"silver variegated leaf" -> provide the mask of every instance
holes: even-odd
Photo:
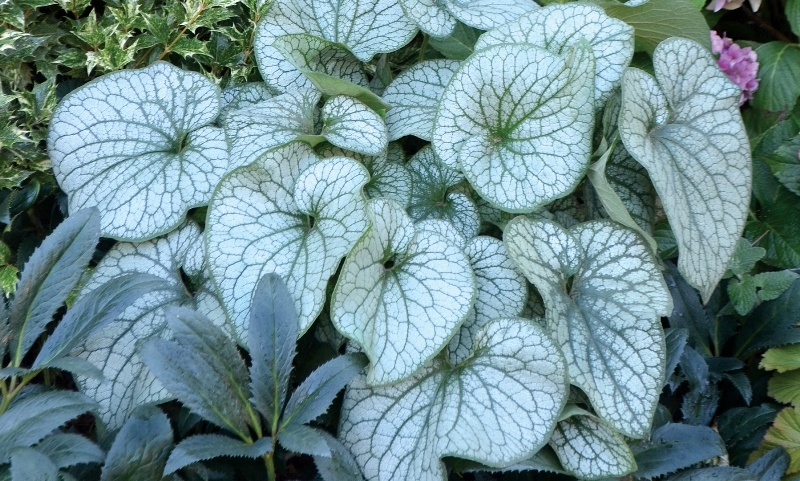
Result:
[[[301,72],[315,72],[346,80],[358,85],[365,87],[369,85],[362,63],[351,53],[340,45],[309,34],[290,34],[276,37],[272,45],[291,64]]]
[[[379,155],[386,150],[388,143],[388,136],[385,124],[381,116],[364,104],[353,98],[343,95],[338,95],[328,100],[322,108],[323,127],[321,134],[327,141],[338,147],[362,154],[375,156]]]
[[[587,415],[575,415],[562,420],[558,423],[549,443],[555,452],[564,468],[579,479],[584,480],[595,480],[621,477],[635,471],[637,467],[633,454],[622,437],[613,430],[601,420],[593,416]]]
[[[221,107],[218,119],[218,123],[227,116],[229,112],[241,109],[270,99],[275,96],[266,84],[262,82],[250,82],[242,84],[230,86],[221,92]]]
[[[447,10],[439,0],[399,0],[399,3],[402,8],[405,15],[411,20],[425,33],[433,37],[448,37],[453,31],[456,24],[456,19]]]
[[[539,9],[538,5],[531,0],[442,0],[452,15],[465,24],[483,30],[493,29],[512,21],[529,11]]]

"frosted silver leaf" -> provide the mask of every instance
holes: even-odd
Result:
[[[610,221],[596,221],[579,224],[568,230],[551,221],[516,217],[507,225],[504,235],[505,245],[512,260],[538,290],[546,307],[546,321],[567,359],[571,382],[584,391],[598,414],[616,430],[630,437],[642,438],[649,433],[651,421],[661,390],[665,360],[664,336],[659,317],[672,313],[672,299],[651,252],[636,233]]]
[[[482,197],[497,207],[509,212],[530,212],[572,191],[585,173],[591,152],[591,139],[593,127],[592,84],[594,65],[590,48],[584,40],[566,56],[562,57],[533,46],[523,44],[494,46],[475,53],[455,72],[442,97],[434,124],[432,144],[436,153],[445,164],[455,169],[461,168],[469,182]]]
[[[623,21],[610,17],[598,6],[580,3],[563,5],[552,4],[524,15],[512,22],[501,26],[482,35],[474,47],[476,51],[494,45],[506,43],[528,43],[547,50],[555,54],[565,54],[567,49],[583,39],[589,42],[596,61],[595,88],[594,95],[596,108],[602,107],[614,89],[619,86],[623,70],[630,64],[634,50],[634,29]]]
[[[405,15],[411,20],[425,33],[433,37],[446,37],[450,35],[455,27],[456,23],[456,19],[449,13],[440,0],[399,0],[399,3],[402,8]]]
[[[477,235],[480,227],[480,218],[475,204],[469,196],[452,188],[464,180],[463,175],[440,162],[430,147],[426,145],[405,165],[411,174],[411,198],[407,211],[411,218],[417,221],[433,218],[447,220],[468,240]]]
[[[221,107],[218,119],[218,123],[227,116],[229,112],[244,108],[272,98],[274,94],[264,82],[250,82],[228,87],[221,92]]]
[[[328,100],[322,108],[322,118],[324,123],[321,133],[330,143],[341,148],[367,155],[377,156],[386,150],[388,143],[388,134],[382,118],[377,113],[361,102],[351,97],[339,95]]]
[[[752,178],[750,148],[738,106],[740,89],[727,79],[710,53],[701,45],[686,39],[672,38],[664,41],[655,50],[653,59],[656,78],[638,69],[627,69],[623,77],[622,106],[619,121],[619,133],[627,151],[646,168],[660,197],[678,243],[679,253],[679,270],[689,283],[699,291],[706,302],[724,273],[742,232],[747,215]]]
[[[373,224],[353,248],[342,267],[331,301],[331,320],[340,332],[360,345],[370,360],[367,383],[371,385],[384,385],[398,382],[411,376],[442,349],[461,325],[472,307],[475,295],[475,279],[467,258],[461,249],[436,233],[416,230],[411,219],[397,203],[388,199],[374,199],[367,206]]]
[[[417,31],[416,25],[405,17],[397,0],[355,0],[344,2],[333,0],[276,0],[257,27],[254,42],[257,63],[263,78],[271,86],[281,91],[300,87],[311,88],[311,84],[302,74],[274,45],[276,38],[286,35],[306,34],[345,47],[360,61],[369,61],[375,54],[392,52],[402,47],[412,39]]]
[[[440,481],[446,479],[446,469],[440,458],[448,456],[470,459],[493,467],[504,467],[531,457],[548,439],[566,399],[567,389],[566,368],[558,349],[542,329],[523,319],[500,318],[487,325],[476,337],[476,355],[455,368],[448,366],[440,359],[433,360],[409,380],[391,386],[372,388],[366,387],[364,375],[357,377],[346,391],[339,432],[341,441],[352,451],[367,481],[415,479],[421,481]]]
[[[306,331],[322,310],[325,299],[325,287],[338,265],[367,227],[368,222],[361,190],[369,177],[365,168],[352,159],[334,157],[320,160],[305,143],[296,142],[269,152],[253,164],[233,171],[220,182],[209,206],[206,240],[209,257],[209,270],[226,311],[240,337],[245,338],[252,298],[259,280],[266,274],[276,273],[283,278],[294,300],[299,319],[300,334]]]
[[[387,86],[382,97],[388,103],[392,105],[392,109],[387,112],[386,121],[390,140],[395,140],[408,135],[413,135],[425,140],[431,140],[433,124],[437,106],[447,84],[460,63],[454,60],[441,59],[419,62],[400,74]]]
[[[83,86],[65,96],[53,113],[47,140],[54,173],[60,187],[69,195],[69,211],[98,206],[101,212],[101,231],[103,236],[121,240],[138,241],[149,239],[173,230],[184,220],[187,210],[206,204],[214,187],[228,168],[228,148],[223,131],[212,125],[220,111],[220,90],[199,73],[185,71],[164,62],[157,62],[144,69],[113,72]]]
[[[549,443],[554,450],[564,468],[578,478],[584,480],[591,480],[624,476],[636,470],[637,466],[632,453],[623,439],[602,421],[592,416],[576,415],[563,420],[558,423]]]
[[[345,80],[361,86],[366,87],[369,83],[362,64],[354,55],[341,46],[318,37],[306,34],[283,35],[274,40],[273,47],[281,53],[286,60],[301,72],[318,72]]]
[[[246,105],[239,109],[229,111],[223,120],[222,124],[230,143],[232,167],[240,167],[250,164],[270,149],[289,143],[304,135],[313,135],[315,131],[314,116],[316,105],[322,95],[315,90],[306,89],[288,92],[260,102]]]
[[[540,8],[537,4],[530,0],[443,0],[449,12],[464,24],[483,30],[493,29],[512,21],[528,12]]]

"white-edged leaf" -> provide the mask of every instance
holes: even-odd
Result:
[[[91,208],[77,212],[62,222],[42,243],[33,253],[25,264],[20,280],[17,284],[17,292],[9,309],[10,329],[11,339],[5,338],[1,342],[10,344],[10,352],[13,366],[18,367],[24,356],[52,319],[54,314],[64,303],[72,290],[78,283],[82,274],[93,254],[99,238],[100,216],[96,209]],[[1,301],[5,304],[5,295]]]
[[[665,343],[660,317],[672,313],[672,299],[652,253],[637,234],[610,221],[597,221],[579,224],[568,230],[551,221],[517,217],[507,225],[504,235],[505,244],[511,259],[540,292],[546,307],[546,321],[567,359],[571,382],[584,391],[598,414],[616,430],[630,437],[640,438],[648,434],[663,382],[665,361]]]
[[[371,385],[383,385],[397,382],[408,377],[418,370],[445,345],[464,321],[472,307],[475,295],[475,280],[467,258],[461,249],[440,235],[426,231],[417,231],[410,218],[397,203],[388,199],[376,199],[369,202],[368,209],[372,224],[347,257],[340,273],[331,301],[331,320],[340,332],[360,345],[371,361],[366,382]]]
[[[45,455],[60,469],[69,467],[77,464],[92,463],[102,463],[105,459],[106,453],[86,437],[81,435],[69,433],[56,433],[47,437],[38,444],[35,449]]]
[[[230,86],[221,92],[221,107],[218,122],[226,117],[229,112],[241,109],[261,102],[269,99],[275,96],[274,94],[264,82],[249,82],[247,83]]]
[[[512,21],[528,12],[540,8],[533,0],[442,0],[449,12],[460,21],[467,25],[484,30],[493,29]]]
[[[149,239],[173,230],[182,222],[188,209],[207,204],[214,187],[228,168],[228,147],[223,130],[212,125],[220,111],[220,90],[201,74],[182,70],[164,62],[157,62],[143,69],[112,72],[69,93],[55,109],[50,125],[47,142],[55,176],[61,188],[68,194],[70,212],[97,205],[101,210],[101,231],[103,236],[121,240],[138,241]]]
[[[488,32],[480,37],[475,47],[475,51],[494,45],[506,43],[528,43],[547,50],[555,54],[565,54],[568,48],[585,38],[589,43],[596,61],[594,97],[596,107],[602,106],[620,82],[623,71],[630,63],[634,50],[634,29],[622,21],[608,16],[600,7],[586,3],[563,5],[552,4],[525,14],[518,19]]]
[[[128,421],[123,425],[110,448],[102,470],[101,481],[161,481],[167,458],[173,447],[173,437],[171,425],[166,415],[157,408],[152,406],[143,406],[134,411]]]
[[[435,152],[445,164],[455,169],[461,168],[469,181],[479,194],[493,205],[510,212],[530,212],[572,191],[585,173],[589,162],[593,121],[592,82],[594,67],[591,50],[584,39],[565,58],[526,44],[508,44],[491,47],[475,53],[455,72],[441,99],[434,124],[432,141]]]
[[[42,453],[34,449],[28,448],[18,448],[14,450],[10,460],[11,464],[10,469],[11,481],[58,481],[58,467],[46,456]]]
[[[315,109],[321,95],[313,89],[304,89],[291,91],[264,101],[248,105],[228,113],[222,122],[231,147],[231,169],[250,164],[271,149],[290,142],[302,136],[315,134]]]
[[[440,161],[430,146],[426,146],[413,156],[405,166],[411,174],[411,197],[407,212],[415,221],[421,221],[427,219],[440,219],[448,221],[453,224],[465,239],[470,239],[478,234],[480,226],[480,217],[475,204],[469,196],[452,188],[464,180],[464,176],[459,172],[452,169]]]
[[[421,31],[433,37],[446,37],[452,33],[456,25],[456,19],[444,7],[443,2],[436,0],[399,0],[399,3],[403,10],[404,14],[418,26]]]
[[[289,34],[274,38],[272,46],[291,64],[303,73],[312,72],[321,73],[348,81],[363,87],[367,87],[369,82],[360,61],[343,46],[309,34]]]
[[[262,276],[274,272],[281,276],[293,297],[299,318],[300,334],[305,332],[323,308],[326,284],[337,269],[340,259],[346,255],[367,227],[368,222],[361,190],[369,179],[366,169],[355,161],[340,156],[321,160],[305,143],[296,142],[269,152],[252,165],[235,170],[223,179],[215,192],[209,207],[206,240],[207,250],[215,254],[209,257],[209,270],[228,314],[240,337],[244,338],[253,294]]]
[[[526,279],[516,268],[507,254],[502,241],[488,236],[477,236],[468,241],[464,250],[468,257],[476,278],[476,298],[473,311],[450,342],[447,350],[451,363],[458,364],[473,354],[475,336],[492,319],[499,317],[519,317],[526,305],[528,290]]]
[[[32,446],[66,422],[88,411],[94,410],[96,406],[89,398],[79,393],[67,391],[50,391],[30,395],[16,400],[0,417],[0,463],[8,463],[14,448]]]
[[[346,391],[339,434],[342,442],[351,450],[367,480],[413,478],[422,481],[439,481],[445,478],[446,470],[440,459],[449,456],[473,460],[492,467],[504,467],[531,457],[547,440],[567,399],[566,367],[558,348],[544,331],[527,320],[501,317],[489,324],[476,338],[476,356],[453,368],[437,358],[408,380],[390,387],[368,388],[364,376],[357,377]]]
[[[321,135],[332,144],[341,148],[367,155],[377,156],[387,149],[388,137],[386,127],[381,116],[364,104],[351,97],[340,95],[328,100],[322,108],[321,112],[323,123]]]
[[[170,474],[193,463],[222,456],[253,458],[257,458],[271,451],[271,438],[260,438],[252,444],[247,444],[240,440],[216,434],[202,434],[188,437],[179,443],[171,453],[164,469],[164,474]]]
[[[127,273],[147,273],[165,280],[168,287],[145,294],[124,311],[116,320],[91,336],[71,353],[92,363],[102,370],[105,379],[95,379],[79,376],[77,382],[81,390],[100,403],[99,414],[110,429],[120,428],[133,407],[145,404],[153,404],[165,401],[172,397],[152,375],[136,353],[136,346],[141,342],[152,337],[169,337],[169,332],[163,308],[172,305],[203,306],[203,313],[212,318],[216,324],[231,333],[231,329],[214,296],[210,294],[204,272],[202,236],[199,227],[188,221],[183,227],[163,237],[137,244],[117,243],[98,264],[79,294],[78,300],[111,279]],[[181,270],[200,287],[192,300],[181,278]]]
[[[578,415],[563,420],[558,423],[549,443],[557,455],[563,467],[578,478],[584,480],[591,480],[614,477],[621,477],[636,470],[636,464],[633,454],[623,439],[602,421],[592,416],[584,416]]]
[[[407,135],[413,135],[424,140],[430,140],[437,106],[446,86],[459,65],[460,61],[444,59],[437,59],[417,63],[400,74],[385,88],[382,98],[393,107],[386,115],[386,123],[390,140],[395,140]]]
[[[417,32],[416,25],[406,18],[397,0],[355,0],[344,3],[331,0],[276,0],[259,23],[254,40],[255,53],[259,69],[266,83],[281,91],[299,87],[311,87],[310,83],[294,65],[273,45],[277,38],[285,35],[306,34],[343,46],[361,61],[369,61],[375,54],[395,51],[410,41]]]
[[[743,230],[749,204],[752,175],[750,149],[738,105],[741,90],[726,78],[711,54],[701,45],[686,39],[672,38],[661,43],[654,52],[653,61],[656,78],[638,69],[627,69],[623,77],[622,103],[618,130],[627,151],[646,168],[660,197],[678,243],[680,272],[690,284],[701,292],[704,301],[708,300],[726,269]]]
[[[293,300],[285,284],[277,274],[272,273],[264,276],[257,285],[250,313],[247,345],[252,362],[250,370],[251,380],[250,386],[253,406],[267,419],[270,426],[278,422],[286,397],[292,366],[292,362],[295,356],[299,327]]]

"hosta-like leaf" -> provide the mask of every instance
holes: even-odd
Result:
[[[418,63],[404,71],[393,80],[386,88],[382,97],[387,102],[393,107],[386,115],[386,123],[390,140],[395,140],[407,135],[413,135],[425,140],[431,140],[433,124],[437,106],[446,86],[460,63],[454,60],[438,59]]]
[[[664,41],[656,48],[653,59],[656,78],[638,69],[627,69],[623,77],[622,103],[618,130],[627,151],[646,168],[660,197],[675,234],[680,252],[679,269],[690,284],[701,292],[703,299],[707,301],[722,276],[735,249],[746,219],[751,181],[751,163],[750,150],[738,106],[741,90],[727,79],[710,53],[700,45],[689,40],[675,38]]]
[[[421,481],[439,481],[446,478],[446,470],[440,458],[448,456],[470,459],[492,467],[504,467],[531,457],[547,441],[566,400],[567,387],[566,368],[558,349],[544,331],[530,322],[519,318],[500,318],[487,326],[476,338],[475,356],[454,368],[439,359],[433,360],[411,378],[401,383],[386,387],[368,388],[364,377],[357,377],[346,392],[339,433],[342,441],[353,453],[367,480],[406,479],[412,477]]]
[[[172,429],[168,419],[165,414],[155,407],[148,406],[137,409],[128,421],[121,428],[109,450],[105,464],[102,471],[101,481],[158,481],[162,479],[162,473],[169,454],[173,447],[173,440]]]
[[[222,456],[253,458],[257,458],[272,450],[271,438],[261,438],[250,445],[240,440],[217,434],[208,434],[190,436],[178,444],[169,456],[163,474],[170,474],[184,467],[197,462]]]
[[[214,295],[210,293],[204,271],[202,238],[199,226],[189,222],[180,229],[166,236],[139,244],[117,243],[106,255],[97,266],[79,295],[78,300],[111,279],[127,273],[147,273],[165,280],[168,287],[145,294],[121,314],[117,320],[91,336],[72,353],[87,360],[102,370],[104,379],[78,378],[79,388],[100,403],[99,412],[104,422],[112,429],[120,427],[135,406],[163,402],[171,397],[142,362],[136,352],[137,344],[148,338],[169,335],[163,308],[170,305],[184,305],[202,307],[204,313],[212,317],[218,325],[231,331]],[[193,299],[189,296],[181,278],[181,269],[198,287]]]
[[[526,44],[494,46],[475,53],[455,72],[442,97],[434,124],[432,141],[435,152],[445,164],[455,169],[461,168],[469,181],[481,196],[497,207],[510,212],[531,212],[543,205],[570,192],[585,173],[590,156],[593,119],[592,82],[594,71],[594,62],[589,44],[582,40],[565,58]]]
[[[426,231],[422,234],[415,229],[411,219],[396,202],[386,199],[375,199],[367,206],[373,224],[351,250],[341,271],[331,302],[331,318],[338,331],[360,344],[371,361],[366,383],[373,385],[393,383],[406,378],[418,370],[445,345],[460,326],[471,309],[475,294],[474,275],[462,250],[440,235]]]
[[[10,460],[11,462],[10,472],[11,476],[11,481],[58,481],[58,467],[49,459],[45,455],[34,449],[28,448],[17,448],[13,453]]]
[[[337,269],[340,259],[345,256],[367,227],[368,222],[361,190],[369,178],[365,168],[351,159],[336,157],[320,160],[306,144],[294,143],[270,152],[253,165],[238,169],[223,179],[213,197],[209,210],[206,237],[207,249],[215,254],[209,258],[210,271],[229,316],[243,338],[253,293],[263,275],[274,272],[282,277],[293,297],[299,318],[301,334],[306,331],[322,310],[327,282]]]
[[[547,50],[555,54],[563,54],[581,39],[585,39],[589,42],[596,61],[595,87],[594,92],[595,105],[599,107],[603,105],[614,90],[619,84],[623,71],[631,61],[634,49],[633,28],[622,21],[607,16],[601,8],[591,4],[576,4],[558,5],[554,4],[525,14],[514,21],[501,26],[482,35],[475,46],[476,50],[504,43],[528,43]]]
[[[346,80],[360,86],[365,87],[369,84],[361,62],[343,46],[309,34],[291,34],[278,37],[273,40],[272,47],[282,54],[285,59],[302,73],[315,72]]]
[[[69,433],[56,433],[47,437],[36,446],[36,450],[44,454],[60,469],[84,463],[100,463],[104,461],[106,453],[99,447],[86,437],[81,435]]]
[[[328,100],[322,108],[323,127],[321,135],[333,145],[362,154],[377,156],[387,149],[388,137],[386,127],[381,116],[364,104],[351,97],[340,95]]]
[[[388,53],[398,49],[410,41],[416,33],[416,26],[404,16],[400,5],[394,0],[356,0],[346,3],[329,0],[276,0],[258,26],[254,41],[257,62],[262,76],[269,85],[281,91],[299,87],[311,87],[310,83],[302,74],[274,45],[276,39],[284,35],[307,34],[344,47],[361,61],[369,61],[376,53]]]
[[[434,153],[432,148],[426,146],[417,153],[406,165],[411,174],[411,199],[407,210],[412,219],[419,221],[427,219],[441,219],[449,221],[467,240],[478,234],[480,226],[480,218],[475,204],[469,196],[463,192],[456,191],[452,188],[464,180],[463,175],[442,163]]]
[[[450,342],[448,352],[451,363],[458,364],[473,354],[475,337],[491,319],[499,317],[513,317],[521,315],[525,307],[528,295],[527,283],[524,276],[518,271],[507,254],[502,241],[488,236],[477,236],[467,242],[464,248],[476,277],[476,297],[473,311]]]
[[[548,444],[554,449],[564,468],[580,479],[588,480],[623,476],[636,470],[636,463],[632,453],[623,439],[603,422],[592,416],[579,415],[570,417],[559,422]]]
[[[449,12],[464,24],[484,30],[493,29],[512,21],[532,10],[539,8],[537,4],[530,0],[442,0]]]
[[[264,101],[248,105],[228,113],[222,122],[231,146],[231,168],[250,164],[272,148],[288,143],[302,136],[315,134],[315,109],[320,97],[319,92],[309,89],[291,91]]]
[[[220,90],[201,74],[182,70],[164,62],[158,62],[144,69],[119,71],[108,74],[73,91],[64,98],[54,112],[48,136],[48,149],[59,185],[69,196],[69,211],[94,206],[102,207],[101,230],[103,236],[132,241],[149,239],[175,229],[183,220],[188,209],[207,204],[214,187],[228,168],[228,149],[223,130],[212,126],[220,110]]]
[[[399,0],[399,3],[402,8],[405,15],[411,20],[425,33],[433,37],[446,37],[452,33],[456,25],[456,19],[444,7],[443,3],[438,0]]]
[[[409,204],[411,196],[411,176],[405,164],[405,155],[401,146],[396,143],[390,143],[386,151],[374,157],[348,151],[328,144],[318,152],[323,158],[339,156],[354,158],[363,164],[369,172],[370,180],[363,188],[368,198],[388,197],[398,202],[404,207]]]
[[[504,234],[505,244],[511,259],[540,292],[547,308],[546,320],[567,359],[571,381],[586,393],[597,413],[616,430],[630,437],[643,437],[647,435],[663,382],[665,358],[664,336],[659,318],[672,312],[672,300],[652,254],[635,233],[611,222],[598,221],[579,224],[568,230],[551,221],[517,217],[508,224]]]

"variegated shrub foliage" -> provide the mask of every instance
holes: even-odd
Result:
[[[661,318],[673,310],[653,234],[655,221],[666,216],[678,248],[680,274],[707,300],[725,273],[743,230],[750,195],[752,158],[738,107],[740,91],[719,69],[707,46],[685,38],[665,38],[654,48],[649,72],[632,66],[635,28],[594,5],[580,3],[540,6],[531,1],[383,0],[275,0],[255,31],[254,48],[263,81],[221,89],[202,76],[159,61],[147,68],[110,73],[72,92],[57,107],[47,140],[56,178],[69,197],[69,210],[98,207],[102,235],[118,241],[82,288],[81,297],[121,273],[146,272],[182,289],[150,292],[75,352],[103,369],[104,378],[79,378],[80,389],[100,403],[102,419],[113,429],[122,425],[136,406],[173,398],[148,367],[159,352],[149,343],[150,360],[138,357],[144,339],[173,336],[164,308],[179,304],[199,311],[247,349],[249,315],[259,281],[269,273],[282,278],[296,309],[299,335],[327,319],[352,350],[364,352],[369,363],[345,391],[338,436],[367,480],[444,480],[448,472],[443,458],[463,458],[489,469],[530,469],[551,462],[577,477],[591,479],[625,475],[637,469],[628,441],[648,437],[668,363]],[[394,54],[422,32],[434,40],[467,28],[485,30],[469,55],[456,60],[422,55],[399,70],[388,69]],[[208,206],[204,227],[187,218],[188,210]],[[187,330],[195,317],[185,313],[180,329]]]

